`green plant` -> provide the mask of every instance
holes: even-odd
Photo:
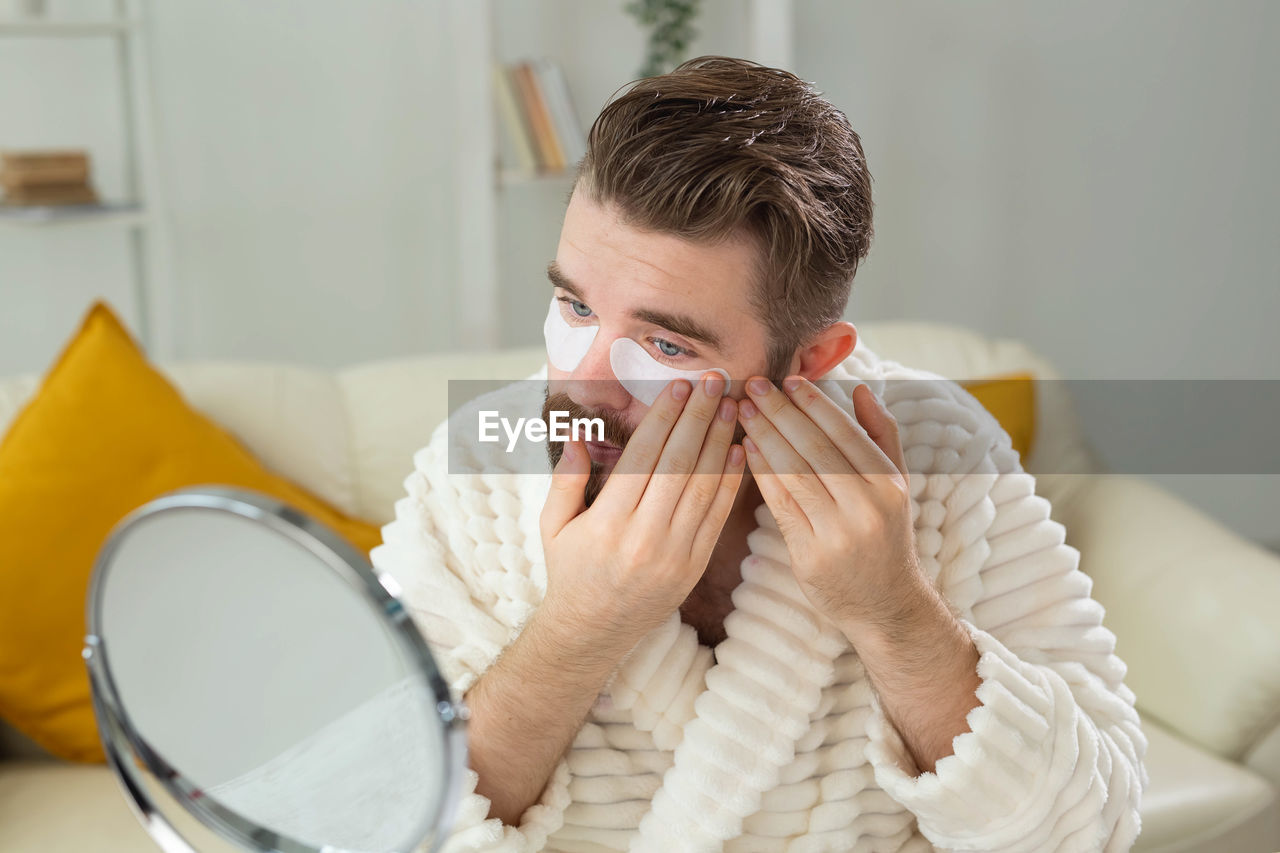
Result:
[[[698,34],[693,24],[699,12],[701,0],[630,0],[625,5],[625,11],[635,17],[641,26],[650,29],[644,68],[639,71],[639,76],[644,77],[656,76],[669,70],[681,60],[687,47]]]

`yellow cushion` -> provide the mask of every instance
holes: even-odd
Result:
[[[1018,452],[1024,466],[1033,445],[1036,421],[1035,414],[1034,375],[1026,372],[1019,372],[986,378],[962,381],[958,383],[977,399],[996,419],[1011,438],[1013,448]]]
[[[177,390],[154,368],[108,306],[99,300],[92,308],[0,445],[0,715],[56,756],[78,761],[103,761],[90,702],[89,684],[80,653],[85,632],[85,600],[93,561],[113,526],[131,510],[173,489],[204,484],[220,484],[253,489],[278,498],[330,527],[365,553],[382,541],[379,526],[344,515],[317,496],[264,468],[233,435],[187,405]]]

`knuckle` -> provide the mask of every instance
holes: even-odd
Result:
[[[910,496],[909,484],[906,477],[899,471],[894,471],[874,478],[877,491],[886,504],[896,508],[909,504]]]
[[[679,418],[684,408],[683,404],[668,397],[662,404],[654,407],[650,410],[649,416],[653,418],[660,423],[669,426],[675,423]]]
[[[855,552],[855,541],[851,536],[843,535],[833,535],[828,538],[825,546],[829,549],[829,553],[845,556],[849,555]]]
[[[786,398],[779,393],[771,393],[762,401],[761,408],[770,415],[776,415],[782,412],[789,404]]]
[[[652,562],[654,554],[654,549],[651,541],[646,537],[633,536],[626,539],[619,548],[619,555],[624,566],[631,569],[642,567]]]
[[[909,505],[910,499],[910,492],[909,477],[899,472],[887,478],[891,484],[890,488],[896,503],[902,505]]]
[[[862,538],[873,540],[878,540],[884,535],[888,528],[884,515],[878,511],[870,511],[860,515],[858,528],[862,534]]]
[[[669,458],[665,458],[655,473],[663,475],[683,477],[690,475],[695,469],[695,461],[691,455],[682,452],[674,454]]]
[[[657,452],[661,446],[655,441],[647,437],[634,437],[627,443],[626,451],[634,451],[631,458],[634,460],[644,460],[651,459]]]
[[[824,443],[812,448],[807,457],[812,460],[812,467],[816,473],[835,473],[843,471],[849,467],[848,463],[843,454],[840,450],[829,443]]]
[[[713,398],[700,392],[693,395],[681,414],[681,418],[708,420],[716,410],[720,402],[719,398]]]
[[[720,480],[719,475],[697,474],[690,481],[689,490],[690,496],[695,506],[705,506],[710,504],[719,490]]]

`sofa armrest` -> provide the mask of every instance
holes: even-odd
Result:
[[[1244,763],[1260,775],[1268,779],[1280,791],[1280,715],[1277,715],[1277,723],[1256,742],[1246,753],[1244,757]]]
[[[1222,757],[1239,762],[1260,745],[1280,721],[1280,567],[1280,557],[1248,541],[1174,495],[1141,478],[1118,475],[1086,476],[1070,500],[1054,513],[1066,528],[1068,542],[1081,552],[1081,569],[1094,580],[1093,595],[1106,609],[1105,625],[1117,636],[1116,653],[1128,666],[1127,685],[1135,692],[1138,708]]]
[[[0,761],[7,760],[45,761],[53,762],[59,761],[30,739],[3,720],[0,720]]]

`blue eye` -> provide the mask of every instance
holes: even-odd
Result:
[[[575,314],[581,317],[586,317],[590,316],[592,312],[589,307],[577,300],[568,300],[571,308]]]
[[[654,342],[660,352],[667,357],[674,357],[683,354],[685,351],[681,348],[665,340],[654,338]]]

